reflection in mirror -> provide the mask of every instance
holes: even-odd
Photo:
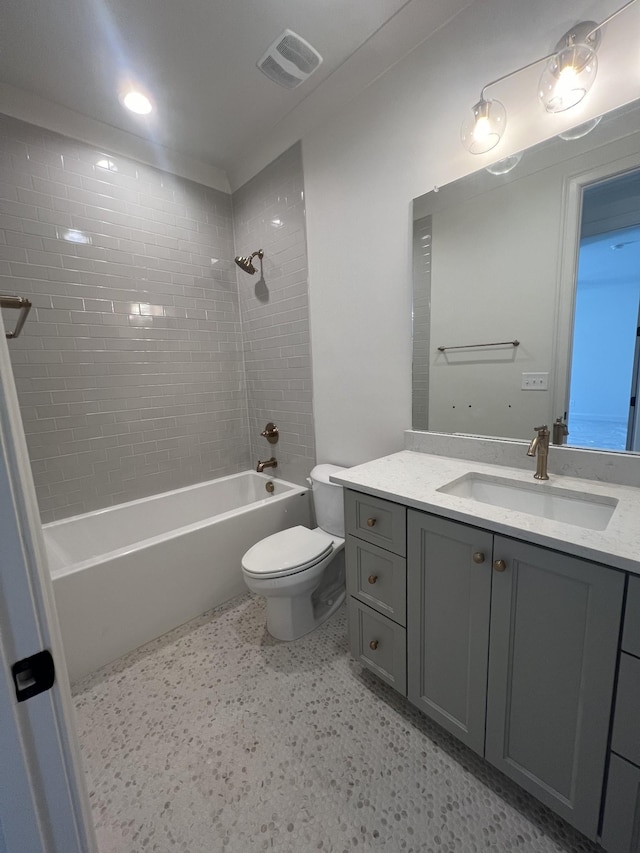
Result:
[[[634,276],[622,271],[622,255],[638,258],[634,234],[640,236],[639,195],[635,194],[640,184],[640,101],[605,116],[589,135],[570,141],[555,138],[525,151],[515,169],[498,175],[482,170],[414,200],[413,280],[414,288],[413,333],[414,356],[413,427],[417,429],[529,439],[535,426],[569,417],[569,444],[612,449],[640,449],[633,437],[640,429],[629,416],[638,311],[639,282],[626,281]],[[606,247],[599,256],[599,285],[594,285],[597,267],[591,260],[598,234]],[[613,385],[621,390],[613,403]],[[626,327],[633,329],[631,345]]]
[[[636,352],[638,342],[640,294],[640,171],[635,170],[584,189],[576,287],[569,407],[569,420],[573,444],[621,451],[640,451],[635,415],[638,380],[638,360]]]

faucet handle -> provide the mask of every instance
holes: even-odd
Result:
[[[548,431],[548,425],[543,425],[541,426],[535,427],[534,430],[535,431],[539,433],[544,433],[544,431]]]
[[[279,431],[277,426],[272,422],[268,422],[264,430],[259,434],[263,437],[267,439],[270,444],[274,444],[278,442],[279,435]]]

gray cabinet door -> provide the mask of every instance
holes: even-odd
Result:
[[[640,577],[636,576],[630,576],[629,578],[625,612],[624,627],[621,648],[626,651],[640,658]]]
[[[597,835],[625,575],[589,562],[502,537],[494,537],[494,560],[506,562],[506,570],[493,572],[491,627],[485,758],[593,840]]]
[[[624,758],[640,766],[640,728],[638,724],[640,715],[640,659],[623,652],[620,656],[616,697],[614,722],[612,734],[611,749]]]
[[[609,853],[640,853],[640,769],[629,763],[613,753],[611,756],[602,834],[600,841],[602,847]]]
[[[492,536],[485,531],[409,509],[408,526],[407,589],[408,697],[415,705],[479,754],[484,752],[486,690],[491,582],[491,558]]]

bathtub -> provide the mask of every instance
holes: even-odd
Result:
[[[43,525],[43,530],[69,675],[72,682],[244,591],[240,560],[248,548],[267,535],[298,524],[310,526],[310,490],[253,472],[245,472]],[[265,488],[270,481],[276,487],[271,495]]]

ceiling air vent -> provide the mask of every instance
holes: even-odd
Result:
[[[277,38],[258,62],[257,67],[270,79],[283,87],[291,89],[301,84],[322,64],[322,57],[309,43],[292,31],[287,29]]]

